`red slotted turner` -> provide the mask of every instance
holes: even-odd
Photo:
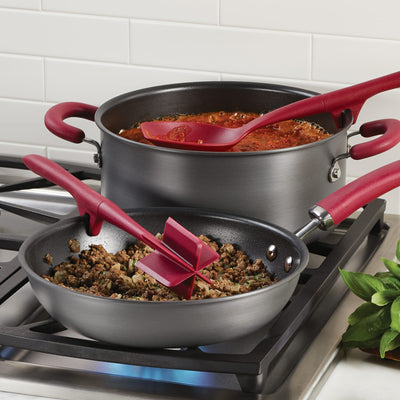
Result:
[[[104,220],[114,225],[132,235],[154,249],[152,253],[137,262],[136,266],[163,285],[168,287],[186,300],[191,298],[196,275],[210,284],[213,283],[199,271],[218,259],[219,255],[197,237],[171,218],[167,219],[165,226],[162,240],[157,238],[131,218],[115,204],[95,191],[54,162],[44,157],[37,155],[23,156],[23,161],[29,169],[46,179],[62,187],[70,193],[76,201],[80,215],[89,214],[89,234],[98,236]]]

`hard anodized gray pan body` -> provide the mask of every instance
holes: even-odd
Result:
[[[32,236],[23,243],[19,255],[20,262],[27,273],[35,295],[50,315],[65,326],[94,339],[120,345],[151,348],[196,346],[216,343],[238,338],[255,331],[269,322],[282,310],[289,300],[308,261],[308,252],[304,243],[289,231],[260,221],[211,212],[177,208],[149,208],[128,212],[137,221],[153,233],[162,232],[166,218],[171,216],[195,234],[206,234],[222,242],[234,243],[247,252],[252,259],[261,258],[272,273],[278,276],[279,282],[251,293],[215,299],[169,302],[149,302],[106,298],[84,294],[60,287],[43,279],[40,275],[48,272],[49,266],[42,259],[47,252],[53,256],[53,264],[65,261],[71,254],[67,245],[69,239],[76,238],[84,249],[93,243],[103,244],[108,251],[115,252],[136,240],[124,232],[105,223],[100,235],[93,237],[86,235],[86,217],[70,218],[59,222]],[[266,261],[266,249],[271,242],[278,247],[278,257],[272,262]],[[294,265],[289,273],[283,270],[286,256],[294,257]]]

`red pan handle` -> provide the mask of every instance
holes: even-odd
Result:
[[[343,187],[333,193],[317,203],[318,206],[325,210],[330,216],[335,226],[348,217],[358,209],[366,204],[391,190],[400,186],[400,160],[399,160],[371,172],[363,176]]]
[[[29,169],[41,176],[62,187],[70,193],[76,201],[80,215],[88,214],[90,218],[90,233],[98,236],[104,219],[105,220],[131,234],[144,242],[154,249],[158,249],[165,253],[164,247],[158,239],[131,218],[121,209],[115,204],[101,195],[68,172],[58,164],[46,158],[39,155],[27,155],[21,159]],[[174,254],[171,258],[175,259],[177,258]]]
[[[350,155],[352,159],[358,160],[373,156],[384,152],[397,145],[400,141],[400,121],[395,119],[383,119],[365,123],[360,127],[359,132],[363,137],[367,138],[379,135],[381,135],[379,138],[363,143],[355,145],[350,149]]]
[[[64,119],[72,117],[78,117],[94,121],[95,114],[98,108],[88,104],[76,102],[63,102],[65,103],[60,103],[50,108],[45,115],[45,125],[50,132],[63,139],[75,143],[81,143],[85,137],[85,133],[80,129],[64,122]]]
[[[247,128],[246,133],[254,129],[261,127],[265,125],[284,120],[303,117],[327,112],[331,114],[334,119],[336,126],[340,127],[342,123],[342,112],[348,108],[352,113],[353,119],[353,123],[355,123],[362,107],[366,100],[375,95],[382,92],[400,87],[400,71],[341,89],[307,98],[287,105],[272,111],[246,124]]]
[[[190,299],[193,289],[194,275],[199,276],[207,282],[213,284],[210,280],[192,267],[187,261],[131,218],[113,202],[104,197],[72,175],[59,165],[44,157],[37,155],[29,155],[22,158],[28,168],[39,175],[64,188],[75,198],[80,214],[89,214],[90,220],[90,227],[92,234],[97,235],[100,231],[104,219],[141,240],[155,250],[159,250],[139,261],[140,268],[164,285],[170,287],[180,295]],[[203,266],[207,265],[218,259],[219,255],[205,244],[173,220],[169,219],[170,223],[168,227],[170,236],[169,243],[174,243],[175,240],[192,240],[192,235],[195,239],[195,249],[193,249],[193,241],[188,247],[187,243],[178,247],[186,255],[192,255],[193,251],[199,251],[194,255]],[[200,255],[201,246],[207,247],[208,251]],[[164,258],[172,260],[173,265]],[[166,257],[160,259],[160,253]],[[183,270],[176,269],[183,266]],[[153,261],[148,261],[151,256]],[[189,276],[190,281],[186,282]]]
[[[379,93],[400,87],[400,71],[377,78],[332,92],[320,95],[323,99],[325,107],[325,111],[330,113],[334,117],[337,124],[340,120],[342,111],[346,109],[350,109],[353,116],[353,122],[355,123],[362,107],[366,100]]]

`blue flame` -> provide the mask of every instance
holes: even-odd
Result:
[[[206,372],[183,370],[169,369],[146,367],[113,363],[101,363],[101,372],[114,375],[155,381],[166,382],[189,385],[204,386],[210,386],[213,380],[213,374]]]

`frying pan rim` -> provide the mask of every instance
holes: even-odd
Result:
[[[54,223],[49,227],[45,227],[27,238],[22,244],[18,253],[18,260],[30,279],[32,279],[55,290],[65,290],[79,296],[97,299],[99,301],[115,301],[130,304],[140,305],[147,307],[164,304],[160,307],[171,307],[177,304],[183,307],[187,307],[194,304],[211,304],[215,302],[219,302],[236,301],[250,296],[254,296],[261,292],[270,291],[274,290],[296,278],[302,273],[307,266],[309,258],[309,252],[304,242],[287,229],[278,226],[261,220],[232,214],[219,212],[209,209],[202,209],[186,207],[146,207],[123,210],[129,215],[136,213],[163,214],[164,216],[178,212],[187,215],[193,214],[195,212],[197,216],[201,215],[233,220],[244,223],[250,223],[273,230],[280,235],[284,235],[289,237],[291,241],[297,243],[296,247],[299,252],[301,257],[300,262],[295,271],[291,272],[286,276],[275,283],[253,291],[230,296],[195,300],[159,301],[146,301],[140,300],[122,299],[100,296],[81,292],[55,284],[41,277],[31,266],[25,256],[26,250],[32,246],[35,242],[40,242],[41,237],[48,237],[52,231],[57,229],[61,226],[65,227],[82,223],[87,224],[87,215],[71,217],[66,218]],[[119,230],[116,226],[112,228]]]
[[[143,95],[155,95],[160,92],[172,91],[184,88],[186,89],[195,88],[207,88],[208,86],[214,90],[216,85],[224,88],[230,85],[246,88],[251,90],[260,89],[269,89],[285,93],[300,94],[310,97],[320,94],[317,92],[291,86],[268,83],[263,83],[244,81],[197,81],[191,82],[154,86],[124,93],[114,97],[99,106],[95,113],[95,122],[101,131],[113,138],[117,137],[123,143],[141,147],[148,150],[161,151],[184,154],[188,152],[191,154],[208,155],[212,154],[218,157],[228,157],[249,156],[271,154],[277,154],[287,151],[293,152],[323,144],[341,134],[346,134],[348,130],[353,123],[353,119],[349,110],[345,110],[346,116],[343,120],[345,122],[338,132],[325,139],[319,141],[297,146],[279,149],[266,150],[246,152],[233,152],[213,151],[193,150],[169,148],[161,146],[150,145],[133,141],[120,136],[108,129],[102,122],[102,117],[106,112],[135,97],[139,97]]]

